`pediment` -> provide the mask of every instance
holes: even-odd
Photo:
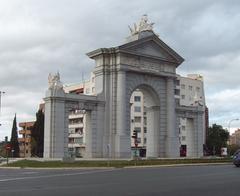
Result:
[[[123,45],[118,48],[123,52],[131,54],[140,56],[144,56],[157,59],[174,63],[177,65],[179,65],[185,60],[172,49],[168,46],[161,40],[156,36],[152,36],[147,38],[134,41]]]

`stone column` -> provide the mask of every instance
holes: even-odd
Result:
[[[118,158],[126,158],[131,157],[130,139],[130,135],[128,134],[127,133],[127,128],[129,129],[131,128],[126,126],[127,122],[126,116],[130,116],[126,113],[127,102],[130,100],[126,100],[126,73],[121,71],[118,72],[117,89],[117,98],[114,100],[117,100],[117,109],[116,113],[117,119],[117,126],[116,141],[116,145],[115,152],[116,152],[115,156]]]
[[[199,157],[203,156],[203,139],[204,123],[203,125],[204,119],[204,111],[201,107],[197,107],[196,109],[197,111],[195,115],[194,122],[194,154],[195,157]]]
[[[159,155],[159,144],[160,124],[160,107],[158,106],[154,106],[147,108],[147,142],[146,157],[158,157]]]
[[[167,94],[166,92],[167,98],[167,139],[166,143],[167,147],[166,152],[167,157],[179,157],[179,143],[176,125],[176,116],[175,107],[174,88],[175,90],[174,82],[174,78],[168,77],[166,80],[166,87]]]
[[[67,121],[68,123],[68,116],[66,116],[65,109],[65,101],[64,99],[65,95],[63,90],[61,89],[53,89],[47,91],[45,101],[45,113],[44,134],[44,158],[62,158],[65,156],[64,151],[65,151],[67,147],[67,143],[66,143],[64,138],[66,130],[65,131],[66,127],[65,125]]]
[[[86,121],[85,120],[86,124],[85,130],[86,136],[85,134],[86,138],[86,156],[87,158],[91,158],[93,157],[92,140],[92,136],[93,138],[92,131],[91,115],[91,111],[86,111],[85,115]]]

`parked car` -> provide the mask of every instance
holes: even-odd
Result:
[[[233,156],[233,163],[236,167],[240,167],[240,149],[236,151]]]

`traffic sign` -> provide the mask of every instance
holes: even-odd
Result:
[[[6,150],[11,150],[12,146],[11,148],[11,144],[6,144],[5,147]]]

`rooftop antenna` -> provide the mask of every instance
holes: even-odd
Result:
[[[83,91],[84,93],[85,86],[84,73],[83,71],[82,73],[82,79],[83,87]]]

